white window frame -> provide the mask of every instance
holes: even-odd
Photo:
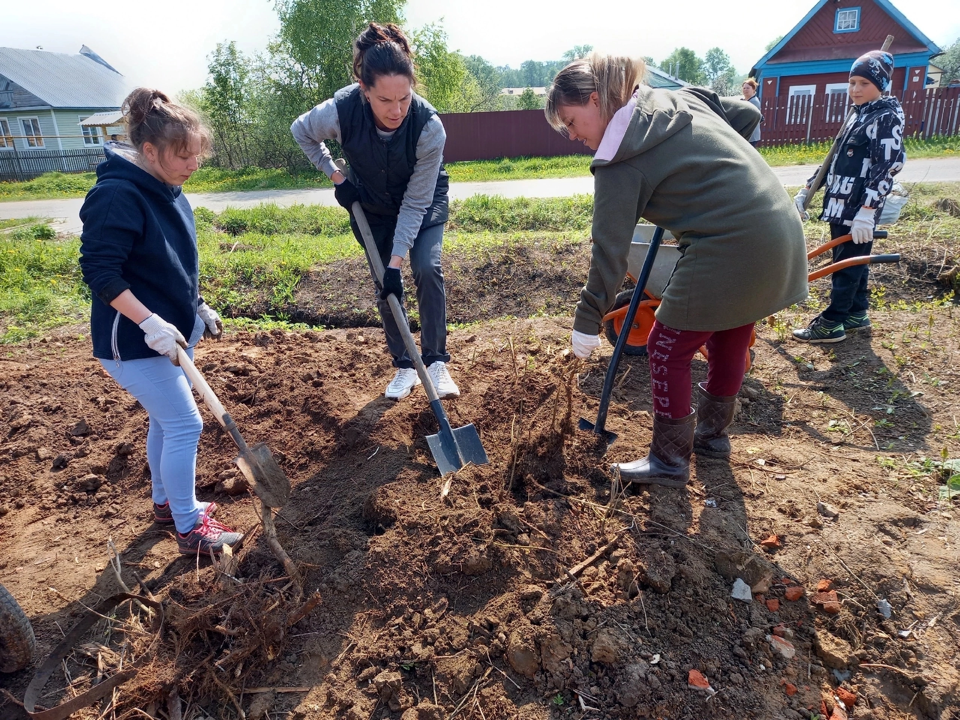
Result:
[[[809,105],[806,109],[807,112],[811,112],[812,108],[817,86],[815,85],[798,85],[789,87],[788,94],[787,119],[787,124],[794,124],[807,123],[808,117],[805,112],[801,112],[799,104],[794,98],[801,97],[809,97]]]
[[[97,126],[84,126],[80,124],[81,132],[83,139],[83,143],[85,147],[90,146],[98,147],[103,145],[104,139],[101,133],[101,128]],[[88,116],[79,116],[79,123],[82,123]]]
[[[830,83],[825,86],[825,113],[826,121],[830,123],[841,122],[845,119],[849,102],[849,95],[848,91],[849,83]],[[839,100],[835,97],[842,95],[843,100]]]
[[[11,150],[15,149],[14,141],[10,128],[8,118],[0,118],[0,150]]]
[[[837,9],[835,19],[834,33],[838,34],[856,32],[860,31],[860,21],[861,11],[860,7],[850,7]],[[853,13],[852,26],[850,18],[850,13]],[[843,21],[840,20],[843,16]],[[841,21],[843,25],[841,28]]]
[[[35,116],[29,117],[18,117],[21,127],[21,131],[26,150],[42,150],[46,148],[39,117]],[[25,120],[35,123],[36,131],[34,135],[34,127],[28,129],[24,124]]]

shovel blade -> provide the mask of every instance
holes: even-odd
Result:
[[[452,437],[439,433],[427,436],[427,441],[439,470],[442,476],[457,471],[467,464],[474,464],[479,465],[488,463],[488,458],[475,427],[472,423],[461,427],[452,429]]]
[[[584,418],[579,418],[578,427],[581,431],[587,431],[602,436],[608,445],[611,445],[617,439],[618,435],[605,429],[598,429],[594,423],[592,423]]]
[[[282,508],[289,499],[290,491],[290,481],[278,464],[267,446],[263,443],[258,443],[240,454],[235,460],[237,465],[252,487],[254,491],[263,503],[272,508]]]

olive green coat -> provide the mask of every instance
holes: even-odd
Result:
[[[802,225],[791,198],[758,152],[746,140],[760,119],[756,107],[742,100],[720,99],[710,91],[691,88],[676,91],[640,87],[633,101],[611,120],[591,167],[595,177],[592,259],[588,279],[576,309],[574,330],[598,335],[603,315],[610,310],[624,279],[634,229],[639,217],[668,230],[677,238],[682,254],[666,287],[656,317],[664,325],[678,330],[719,331],[747,325],[807,298],[807,258]]]

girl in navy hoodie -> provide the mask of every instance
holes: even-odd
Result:
[[[84,280],[92,290],[91,327],[94,354],[108,373],[140,402],[148,412],[147,456],[151,474],[155,522],[175,525],[179,552],[186,554],[216,554],[242,537],[211,518],[215,504],[198,502],[195,493],[196,457],[202,422],[189,382],[177,363],[178,344],[193,358],[193,348],[203,335],[219,337],[223,329],[219,316],[199,295],[198,252],[193,214],[181,186],[198,167],[198,159],[210,152],[210,132],[190,110],[174,104],[160,91],[138,87],[125,100],[122,106],[130,144],[106,143],[106,161],[97,166],[97,184],[89,191],[79,214],[83,223],[80,264]]]

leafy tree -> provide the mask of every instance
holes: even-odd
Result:
[[[583,45],[576,45],[571,49],[563,53],[563,60],[567,63],[583,58],[593,51],[594,47],[588,44]]]
[[[440,24],[430,24],[413,33],[412,42],[416,56],[418,79],[421,83],[420,92],[440,112],[462,112],[468,109],[470,103],[466,100],[464,83],[468,78],[472,81],[471,95],[478,94],[476,83],[470,75],[463,57],[458,53],[449,51],[447,47],[447,35]]]
[[[781,35],[776,38],[768,43],[765,47],[765,53],[771,50],[783,39],[784,35]]]
[[[540,109],[542,107],[539,99],[531,88],[527,86],[518,98],[517,109],[522,110]]]
[[[696,85],[702,85],[706,79],[703,70],[703,62],[694,51],[684,47],[680,47],[675,50],[658,65],[683,81]]]
[[[212,127],[221,164],[233,168],[243,167],[252,164],[253,160],[248,150],[250,123],[249,111],[251,98],[250,62],[236,47],[235,42],[218,43],[214,51],[208,59],[208,79],[199,97],[199,108],[208,118]]]
[[[501,72],[490,63],[480,56],[474,55],[463,58],[468,72],[476,84],[477,94],[475,100],[471,101],[468,112],[496,110],[500,107],[500,90],[503,86]]]
[[[951,81],[960,79],[960,39],[957,39],[945,50],[943,54],[933,60],[934,64],[942,69],[941,80],[940,82],[941,86],[947,86]]]
[[[728,96],[738,91],[736,86],[737,74],[726,52],[717,46],[707,51],[703,64],[703,71],[707,83],[718,95]]]

